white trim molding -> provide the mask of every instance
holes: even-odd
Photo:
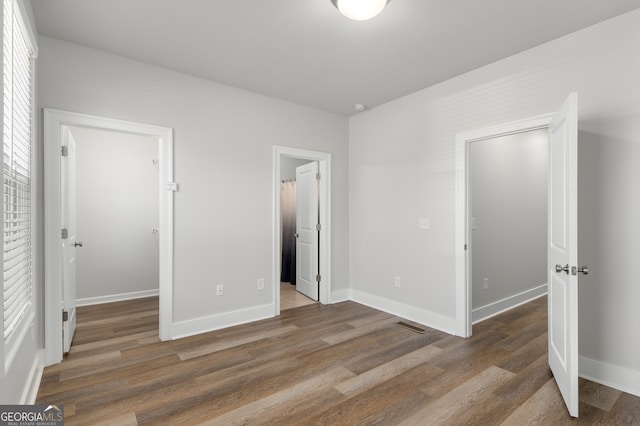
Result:
[[[84,298],[76,300],[76,306],[87,306],[115,302],[138,299],[143,298],[150,297],[159,296],[159,289],[154,289],[152,290],[146,290],[142,291],[118,294],[100,296]]]
[[[579,374],[582,378],[605,385],[636,396],[640,397],[640,371],[635,370],[600,361],[594,360],[580,355],[579,360]]]
[[[319,172],[321,176],[319,188],[320,222],[322,226],[319,241],[319,273],[321,277],[319,296],[321,304],[332,304],[331,279],[331,254],[332,250],[331,241],[331,154],[329,153],[308,150],[275,145],[273,149],[273,205],[272,254],[273,275],[272,280],[273,284],[274,316],[280,315],[280,278],[281,264],[280,260],[281,252],[281,224],[280,217],[281,203],[280,199],[281,195],[280,188],[282,179],[281,172],[281,159],[285,157],[296,158],[312,161],[317,161],[319,165]]]
[[[544,284],[508,297],[481,307],[472,310],[472,322],[475,324],[505,312],[521,305],[525,304],[538,298],[546,295],[548,291],[548,284]]]
[[[61,169],[60,154],[64,141],[64,135],[68,126],[73,126],[108,130],[152,136],[158,138],[159,148],[159,229],[159,278],[159,334],[161,340],[171,340],[173,280],[173,213],[174,193],[166,185],[173,182],[173,130],[169,128],[53,109],[44,108],[44,143],[45,261],[45,364],[50,365],[61,362],[63,354],[61,334],[62,326],[61,304],[62,300],[62,254],[60,245],[61,213]]]
[[[20,400],[20,404],[25,405],[30,405],[35,404],[41,381],[43,375],[45,354],[43,350],[39,350],[36,355],[23,390]]]
[[[273,304],[267,304],[265,305],[229,312],[172,323],[172,335],[174,339],[178,339],[225,328],[257,321],[273,317],[274,308]]]
[[[332,291],[331,296],[331,303],[338,303],[346,301],[352,300],[351,296],[351,292],[350,288],[345,290],[340,290]]]
[[[456,320],[446,316],[378,296],[359,290],[351,289],[351,300],[356,302],[394,315],[444,332],[450,334],[455,335],[456,327]]]

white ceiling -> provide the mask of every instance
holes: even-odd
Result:
[[[31,0],[39,33],[229,85],[344,115],[354,114],[353,104],[362,103],[370,108],[615,16],[640,7],[640,0],[393,0],[379,16],[367,22],[351,21],[339,14],[329,0]]]

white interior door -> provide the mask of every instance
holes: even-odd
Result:
[[[296,290],[314,300],[319,300],[319,283],[317,279],[319,271],[318,249],[319,243],[319,232],[317,227],[319,223],[319,211],[318,182],[316,177],[318,172],[318,162],[312,162],[296,168]]]
[[[76,144],[70,132],[66,127],[64,141],[66,148],[66,155],[62,155],[61,174],[62,199],[61,206],[61,212],[63,228],[67,230],[67,237],[61,239],[63,264],[62,268],[63,284],[62,288],[63,292],[62,309],[64,313],[63,330],[63,349],[65,353],[69,352],[76,326],[76,249],[82,246],[81,242],[77,241],[76,230]]]
[[[549,287],[548,310],[548,340],[549,364],[571,416],[578,417],[578,272],[582,272],[577,267],[577,96],[574,92],[565,101],[549,125],[550,169],[548,200],[549,215],[548,226],[548,279]]]

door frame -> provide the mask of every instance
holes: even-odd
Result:
[[[476,141],[541,129],[548,129],[549,125],[554,114],[550,113],[491,127],[456,134],[456,188],[455,229],[455,254],[456,334],[462,337],[470,337],[472,333],[472,306],[471,295],[472,291],[470,279],[471,273],[471,265],[470,258],[471,250],[466,250],[470,243],[468,178],[469,144]]]
[[[272,279],[273,285],[274,316],[280,315],[280,285],[281,263],[281,243],[280,239],[281,229],[281,159],[285,157],[295,158],[318,162],[321,177],[319,186],[320,220],[322,227],[319,238],[319,273],[321,277],[319,288],[319,303],[324,304],[331,304],[331,194],[331,153],[274,145],[273,152],[273,222],[272,233],[273,249],[272,253],[273,275]]]
[[[159,145],[159,266],[159,340],[171,340],[173,277],[173,209],[175,185],[173,185],[173,129],[162,127],[85,114],[44,108],[44,190],[45,280],[44,297],[45,319],[45,366],[62,362],[63,352],[61,335],[62,329],[62,253],[60,245],[61,215],[61,171],[60,158],[66,130],[70,126],[75,126],[132,133],[156,137]]]

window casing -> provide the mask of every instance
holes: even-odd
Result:
[[[3,0],[3,111],[2,115],[3,125],[3,245],[2,352],[2,373],[6,374],[34,318],[33,271],[33,225],[34,211],[32,183],[33,83],[34,46],[33,38],[16,0]]]

